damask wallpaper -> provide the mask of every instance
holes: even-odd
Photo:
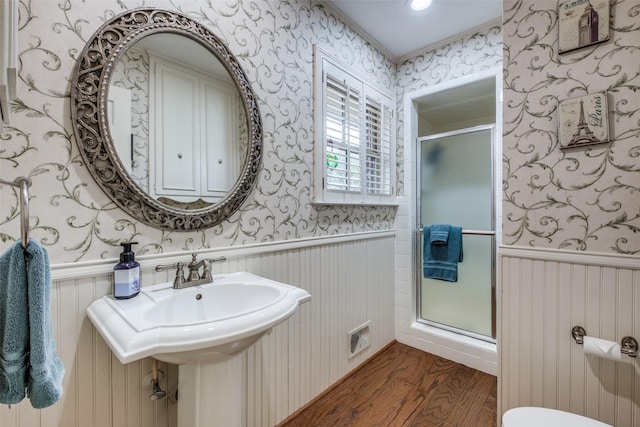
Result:
[[[11,181],[18,175],[32,178],[30,208],[31,236],[47,247],[52,264],[116,257],[120,251],[119,242],[133,240],[138,241],[137,254],[150,254],[283,240],[297,238],[393,228],[396,209],[392,207],[315,206],[311,204],[313,159],[313,92],[312,49],[316,43],[381,86],[392,89],[395,83],[395,65],[321,6],[305,0],[150,1],[146,0],[20,0],[19,56],[20,64],[17,100],[13,105],[12,123],[1,136],[0,177]],[[204,24],[223,40],[236,55],[249,78],[260,102],[264,133],[263,167],[253,194],[228,221],[205,231],[184,233],[158,230],[136,222],[114,205],[101,191],[82,162],[73,133],[69,103],[70,85],[76,61],[85,43],[99,26],[115,15],[136,7],[159,7],[182,12]],[[5,249],[20,235],[17,195],[9,186],[0,188],[0,238]]]
[[[508,1],[504,5],[504,70],[503,209],[503,244],[609,253],[640,254],[640,71],[640,3],[635,0],[611,1],[609,41],[563,54],[558,53],[559,18],[555,2],[528,0]],[[608,96],[611,143],[564,150],[560,149],[558,138],[558,102],[565,100],[606,90]]]
[[[82,0],[20,1],[20,65],[17,101],[13,105],[12,123],[0,136],[0,177],[11,180],[20,175],[31,177],[31,236],[46,246],[54,263],[116,257],[120,241],[138,240],[138,254],[169,252],[390,228],[394,227],[395,209],[390,207],[319,207],[311,205],[313,157],[312,84],[312,46],[316,43],[384,87],[398,91],[398,160],[399,194],[403,194],[403,93],[498,65],[504,53],[503,240],[506,244],[632,254],[640,252],[637,236],[640,225],[639,171],[640,145],[640,54],[640,6],[632,0],[611,1],[610,41],[560,55],[558,51],[558,16],[554,2],[505,1],[504,28],[497,26],[449,42],[396,66],[323,8],[308,1],[192,1],[104,0],[87,2]],[[258,94],[265,133],[264,165],[254,192],[242,209],[221,225],[205,231],[185,233],[161,231],[133,221],[105,197],[84,166],[76,146],[69,108],[70,81],[77,57],[91,34],[106,20],[128,9],[153,6],[178,10],[209,26],[237,55]],[[558,143],[557,102],[597,91],[608,91],[612,143],[562,151]],[[18,196],[11,187],[0,187],[0,238],[5,249],[19,236]]]

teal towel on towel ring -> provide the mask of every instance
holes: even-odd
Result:
[[[56,403],[63,394],[62,383],[65,370],[57,354],[50,317],[50,299],[51,277],[48,255],[45,249],[31,238],[25,250],[18,240],[0,259],[0,402],[10,404],[20,402],[27,395],[33,408],[44,408]]]

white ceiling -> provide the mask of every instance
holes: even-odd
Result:
[[[411,54],[461,33],[477,28],[492,21],[499,21],[502,15],[502,0],[433,0],[433,4],[424,11],[412,11],[408,4],[408,0],[321,0],[320,2],[340,16],[366,38],[371,39],[396,61]]]

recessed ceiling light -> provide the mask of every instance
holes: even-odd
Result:
[[[431,5],[432,1],[433,0],[410,0],[410,5],[413,10],[422,10],[427,8]]]

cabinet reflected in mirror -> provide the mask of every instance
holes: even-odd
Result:
[[[162,33],[148,36],[133,44],[116,63],[110,82],[108,98],[109,128],[118,155],[134,182],[152,197],[165,204],[190,209],[197,209],[208,206],[222,199],[232,187],[239,173],[247,148],[247,131],[246,120],[233,79],[219,60],[200,44],[181,35]]]

